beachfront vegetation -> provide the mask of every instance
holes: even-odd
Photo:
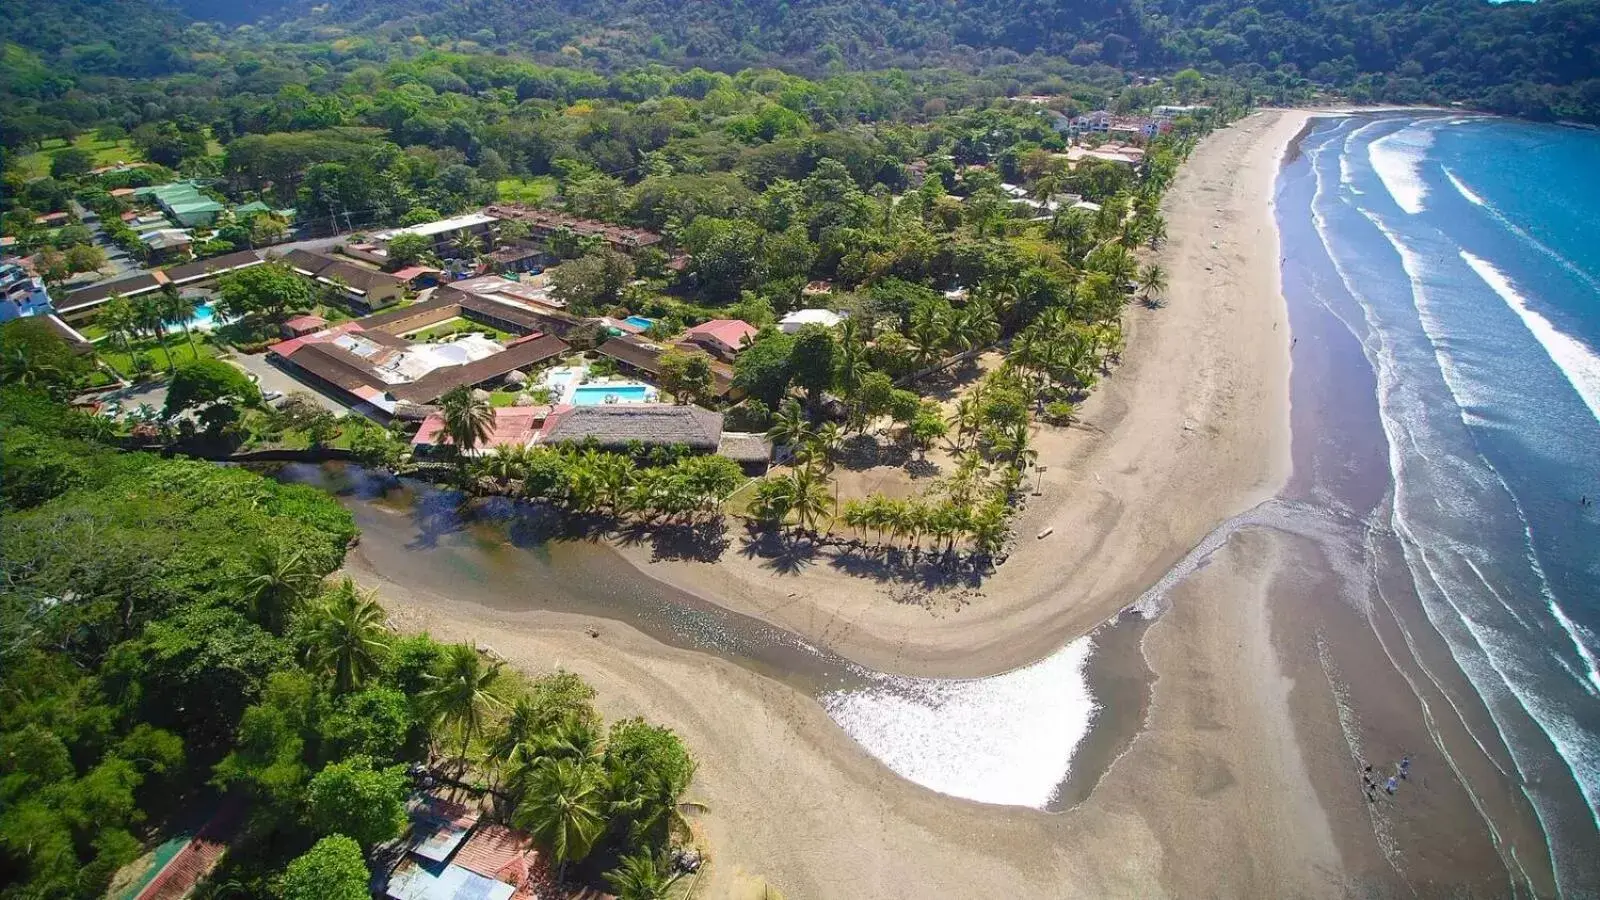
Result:
[[[548,858],[565,867],[591,858],[658,857],[680,833],[676,803],[693,775],[693,760],[672,732],[633,719],[605,726],[591,704],[594,691],[570,673],[526,681],[470,647],[392,633],[377,602],[348,579],[328,580],[357,532],[347,511],[322,491],[282,485],[245,470],[121,451],[100,442],[105,421],[60,406],[47,389],[61,377],[41,351],[34,379],[9,378],[0,391],[0,570],[0,686],[10,700],[0,708],[0,859],[8,896],[99,897],[115,871],[175,829],[228,805],[242,810],[243,824],[214,882],[239,895],[282,898],[364,896],[368,874],[363,852],[403,833],[405,800],[415,788],[407,767],[418,762],[480,791],[495,787],[509,820],[529,826]],[[205,377],[194,383],[233,391],[227,379]],[[598,883],[600,872],[584,869],[583,880]]]

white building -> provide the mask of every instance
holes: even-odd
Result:
[[[829,328],[835,327],[844,321],[845,315],[831,310],[817,308],[794,311],[784,316],[779,323],[779,327],[782,332],[790,334],[797,332],[806,325],[816,324]]]
[[[1204,105],[1162,105],[1154,107],[1151,117],[1160,122],[1170,122],[1175,119],[1184,116],[1193,116],[1200,113],[1210,111],[1211,107]]]
[[[45,286],[39,278],[29,275],[27,271],[14,263],[0,264],[0,322],[36,315],[45,315],[52,312],[51,299]]]

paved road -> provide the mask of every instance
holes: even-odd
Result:
[[[297,393],[310,395],[322,406],[337,415],[343,415],[351,412],[348,407],[329,397],[310,385],[302,382],[267,361],[265,354],[250,354],[236,353],[228,361],[256,377],[258,387],[263,391],[278,391],[284,394]]]

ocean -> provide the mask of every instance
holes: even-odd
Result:
[[[1296,478],[1287,498],[1364,529],[1368,608],[1418,606],[1420,616],[1395,615],[1428,683],[1417,694],[1442,694],[1481,752],[1535,811],[1563,895],[1600,896],[1600,668],[1600,229],[1600,133],[1479,116],[1394,113],[1314,119],[1280,174],[1276,195],[1285,293],[1297,324],[1330,313],[1340,340],[1359,349],[1340,358],[1310,331],[1294,350],[1297,407],[1309,396],[1321,411],[1296,411]],[[1464,778],[1481,815],[1495,833],[1493,790],[1480,779]],[[1459,673],[1448,673],[1418,649],[1441,640]],[[1323,435],[1309,451],[1302,446],[1303,417],[1314,417]],[[1451,743],[1434,731],[1440,754],[1453,766]],[[1452,688],[1462,675],[1475,698]]]

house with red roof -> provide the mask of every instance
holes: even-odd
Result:
[[[726,361],[732,361],[755,336],[759,330],[752,325],[739,319],[713,319],[689,329],[680,339],[680,343],[690,344]]]

